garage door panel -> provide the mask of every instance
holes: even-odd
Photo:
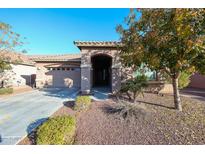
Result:
[[[55,87],[72,87],[72,86],[76,87],[80,87],[80,75],[81,75],[80,71],[68,71],[54,70],[56,71],[52,71],[50,74],[52,75],[52,81],[53,79],[52,86]]]

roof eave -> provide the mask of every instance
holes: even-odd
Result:
[[[122,45],[121,42],[115,41],[74,41],[74,43],[81,51],[82,47],[102,47],[113,48],[117,48],[117,47]]]
[[[82,60],[51,60],[41,59],[35,60],[34,58],[33,61],[38,62],[80,62]]]

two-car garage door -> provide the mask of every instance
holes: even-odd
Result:
[[[81,73],[79,68],[73,68],[68,70],[66,69],[59,68],[51,71],[50,71],[49,75],[53,76],[52,77],[52,87],[60,88],[63,87],[80,87],[80,83]]]

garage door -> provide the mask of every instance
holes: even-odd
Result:
[[[64,68],[63,69],[61,68],[57,68],[54,70],[50,71],[50,75],[52,76],[52,87],[58,87],[56,88],[63,87],[80,87],[80,83],[81,73],[79,68],[72,68],[68,69]]]

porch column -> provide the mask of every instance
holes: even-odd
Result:
[[[121,87],[121,73],[120,64],[118,65],[113,65],[112,68],[112,93],[115,93],[119,91]]]
[[[88,65],[81,65],[81,93],[84,94],[89,94],[91,89],[91,65],[87,64]]]

